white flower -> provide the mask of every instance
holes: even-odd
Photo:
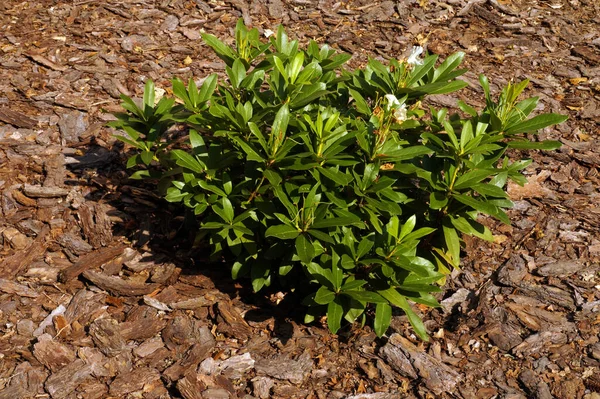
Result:
[[[273,35],[274,35],[274,31],[273,31],[269,29],[265,29],[263,34],[264,34],[265,37],[268,38]]]
[[[423,53],[424,49],[420,46],[413,46],[413,47],[409,56],[407,60],[407,63],[411,65],[421,65],[423,64],[423,60],[418,57]]]
[[[159,87],[155,87],[155,101],[154,105],[156,106],[158,103],[162,98],[166,92],[165,90]]]
[[[407,118],[407,108],[405,104],[401,104],[400,106],[395,109],[393,115],[395,119],[396,123],[400,123],[404,122]]]
[[[385,97],[387,101],[387,106],[386,108],[387,112],[393,111],[393,116],[396,123],[401,123],[407,119],[407,108],[405,104],[400,102],[393,94],[386,94]]]
[[[387,101],[387,106],[386,110],[389,112],[390,110],[395,109],[401,105],[398,99],[392,94],[386,94],[385,97]]]

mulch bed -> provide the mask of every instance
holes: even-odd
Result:
[[[37,1],[5,0],[0,3],[0,193],[0,399],[31,398],[182,398],[186,399],[253,398],[383,399],[406,398],[560,398],[600,398],[600,16],[600,4],[595,0],[448,0],[444,1],[210,0],[41,0]],[[225,67],[200,40],[201,29],[231,41],[234,23],[240,18],[263,31],[284,23],[290,35],[304,42],[312,38],[354,55],[350,65],[361,65],[370,57],[399,57],[417,42],[442,58],[458,50],[467,52],[465,80],[471,84],[459,97],[478,108],[483,101],[476,77],[480,72],[489,76],[495,90],[510,79],[531,79],[529,94],[540,96],[540,111],[570,114],[569,122],[539,134],[565,143],[557,152],[532,152],[527,185],[508,187],[515,206],[509,227],[485,218],[495,235],[494,244],[468,238],[462,270],[455,270],[439,297],[442,309],[416,308],[433,337],[427,344],[416,339],[404,315],[395,314],[389,335],[378,340],[370,328],[348,327],[333,337],[322,324],[304,325],[296,298],[273,291],[254,296],[245,282],[232,282],[225,267],[207,266],[202,248],[194,248],[185,213],[157,198],[149,184],[127,180],[125,151],[105,124],[119,108],[119,95],[141,96],[145,78],[168,90],[171,77],[200,79]],[[457,99],[439,94],[428,101],[435,107],[454,107]]]

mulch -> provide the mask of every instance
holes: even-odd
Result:
[[[0,3],[0,195],[0,398],[173,398],[196,399],[240,398],[383,399],[408,398],[524,398],[600,399],[600,4],[594,0],[442,0],[369,1],[287,0],[159,0],[37,1],[5,0]],[[509,193],[515,204],[509,227],[483,218],[494,233],[494,244],[464,237],[467,245],[462,268],[453,272],[439,297],[441,309],[414,306],[432,335],[429,343],[418,341],[404,315],[395,313],[389,334],[379,340],[369,327],[348,326],[334,337],[321,323],[304,325],[296,297],[275,291],[254,295],[245,281],[232,281],[224,265],[206,265],[203,247],[192,247],[193,237],[185,213],[159,199],[148,184],[127,179],[126,151],[105,125],[119,109],[119,95],[141,96],[146,78],[168,91],[172,77],[201,79],[212,72],[223,73],[225,67],[199,38],[202,30],[232,42],[233,27],[239,17],[262,32],[284,23],[290,35],[304,43],[311,38],[352,54],[351,66],[363,65],[369,57],[400,57],[415,43],[442,57],[459,50],[466,52],[464,79],[470,84],[458,97],[478,108],[484,104],[476,75],[486,73],[495,91],[511,79],[531,79],[528,94],[541,97],[539,111],[568,113],[568,122],[540,133],[541,138],[559,139],[564,145],[559,151],[529,153],[534,162],[525,170],[529,181],[524,187],[509,185]],[[435,107],[455,107],[457,98],[438,94],[427,101]]]

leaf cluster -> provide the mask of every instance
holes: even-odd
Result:
[[[351,56],[311,41],[304,50],[279,27],[277,34],[263,43],[256,29],[249,29],[240,21],[236,28],[236,43],[233,49],[211,34],[203,34],[204,40],[226,64],[226,79],[211,74],[200,84],[173,79],[173,97],[155,101],[153,82],[147,82],[141,107],[124,95],[123,112],[112,125],[125,133],[116,137],[137,149],[127,166],[137,168],[132,178],[157,178],[166,200],[188,206],[199,219],[199,238],[210,245],[212,259],[230,263],[233,277],[250,276],[255,292],[277,281],[305,294],[307,323],[326,313],[329,329],[337,333],[344,321],[364,323],[374,309],[374,330],[381,337],[390,325],[393,306],[404,310],[419,337],[427,339],[426,328],[409,303],[438,306],[434,294],[450,269],[459,266],[463,233],[492,241],[492,233],[477,219],[482,213],[509,224],[505,210],[512,206],[505,189],[509,178],[523,185],[525,179],[520,172],[530,161],[511,162],[505,155],[506,149],[555,149],[560,144],[553,141],[533,141],[524,136],[567,119],[562,115],[547,114],[530,117],[539,100],[535,97],[517,101],[528,81],[507,85],[497,101],[492,98],[486,77],[479,79],[486,95],[486,107],[479,112],[461,101],[462,116],[443,109],[424,109],[420,103],[425,95],[455,92],[467,85],[457,78],[466,71],[458,68],[465,54],[455,53],[439,64],[436,55],[426,56],[420,64],[394,59],[386,65],[372,58],[365,67],[353,71],[343,68]],[[172,126],[185,127],[189,133],[184,144],[171,142],[167,133]]]

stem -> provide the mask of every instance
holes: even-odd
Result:
[[[249,203],[255,198],[258,193],[258,191],[262,185],[265,179],[265,176],[263,175],[260,181],[258,186],[256,188],[251,194],[247,201]]]

